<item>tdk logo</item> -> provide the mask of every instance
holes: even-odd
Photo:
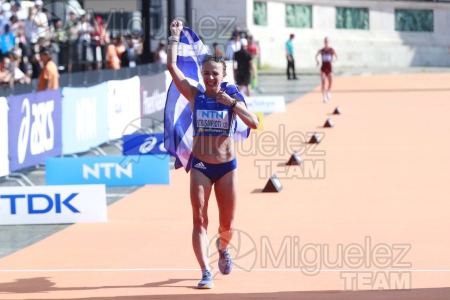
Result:
[[[0,195],[0,209],[3,209],[5,202],[9,204],[9,213],[12,215],[16,215],[19,211],[23,211],[23,206],[25,205],[28,214],[44,214],[52,212],[59,214],[69,211],[73,213],[81,213],[71,202],[79,193],[72,193],[69,195],[64,197],[59,193],[49,195],[47,194],[22,194]]]

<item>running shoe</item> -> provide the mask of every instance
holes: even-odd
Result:
[[[216,241],[216,246],[218,250],[219,254],[218,267],[220,271],[223,275],[226,275],[230,274],[233,268],[234,264],[231,256],[228,249],[222,250],[219,249],[220,242],[220,238],[219,237]]]
[[[213,280],[211,272],[209,270],[205,270],[203,271],[202,272],[202,278],[200,282],[198,283],[197,288],[200,289],[212,289],[214,285],[213,284]]]
[[[328,90],[328,92],[326,92],[326,96],[328,101],[332,100],[331,99],[331,94]]]
[[[326,103],[329,101],[328,94],[329,93],[323,93],[323,102]]]

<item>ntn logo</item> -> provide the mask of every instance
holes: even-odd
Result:
[[[226,116],[226,111],[222,111],[206,110],[199,110],[200,113],[202,118],[207,118],[224,119]]]
[[[110,162],[112,163],[94,163],[92,166],[88,164],[82,164],[83,175],[83,179],[87,179],[91,176],[97,179],[101,179],[103,177],[109,179],[113,176],[118,179],[122,178],[122,174],[123,175],[129,178],[133,178],[133,166],[130,162],[126,166],[122,166],[118,163]]]

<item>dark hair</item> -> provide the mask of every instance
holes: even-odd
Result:
[[[51,54],[51,50],[47,47],[41,47],[39,53],[40,54],[45,54],[50,56]]]
[[[213,61],[217,63],[222,63],[223,67],[224,74],[226,71],[226,64],[224,58],[221,56],[206,55],[203,60],[202,63],[202,65],[209,61]]]

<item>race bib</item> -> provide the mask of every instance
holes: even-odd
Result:
[[[222,134],[227,135],[229,128],[229,118],[228,111],[226,110],[219,111],[215,110],[204,110],[198,109],[196,117],[197,121],[197,127],[199,132],[216,134],[221,136]]]

